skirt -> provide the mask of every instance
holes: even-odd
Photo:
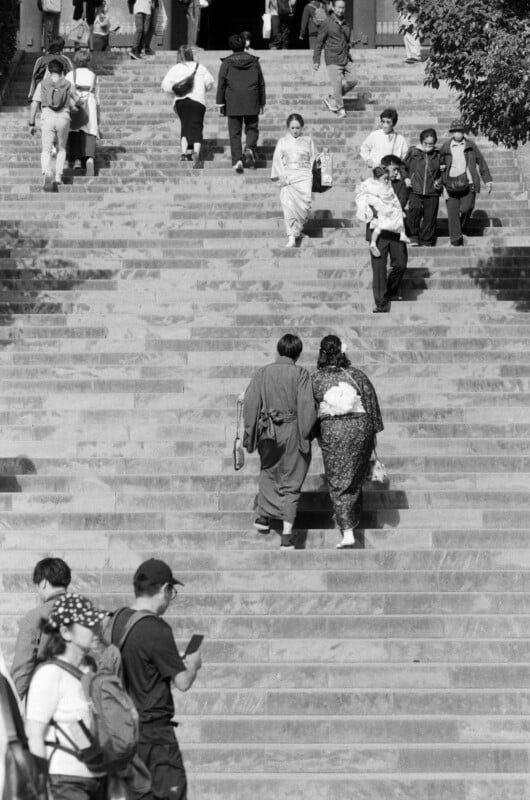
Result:
[[[202,144],[203,140],[203,125],[205,113],[205,105],[189,98],[183,98],[175,102],[174,109],[180,120],[181,124],[181,138],[186,138],[189,146],[196,144]]]

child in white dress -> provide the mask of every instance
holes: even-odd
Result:
[[[390,176],[387,169],[381,166],[373,168],[373,177],[367,179],[361,183],[356,192],[357,218],[364,222],[369,223],[372,233],[369,248],[372,254],[376,257],[380,256],[380,252],[377,246],[377,241],[382,231],[388,231],[399,234],[401,242],[411,243],[406,234],[404,224],[404,213],[398,198],[390,185]]]

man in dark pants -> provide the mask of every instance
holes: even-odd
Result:
[[[399,234],[383,230],[377,241],[377,247],[380,252],[378,258],[370,253],[373,276],[373,293],[375,304],[373,313],[386,313],[390,311],[391,302],[402,299],[399,293],[400,285],[407,266],[408,255],[406,243],[401,241]],[[404,166],[402,161],[395,156],[390,155],[383,158],[381,164],[389,169],[392,187],[404,210],[407,203],[409,191],[408,186],[409,181],[403,177]],[[372,232],[368,224],[366,228],[366,239],[370,243]],[[388,258],[390,258],[390,272],[387,277],[387,266]]]
[[[255,150],[259,135],[259,114],[263,113],[266,101],[265,83],[258,57],[244,52],[245,40],[239,35],[234,35],[229,38],[229,46],[233,51],[231,55],[223,59],[219,72],[216,102],[220,113],[227,116],[233,170],[240,174],[244,172],[244,166],[255,168]],[[242,136],[243,123],[245,127],[246,144],[245,149],[245,165],[243,161]]]
[[[161,618],[177,594],[176,585],[183,585],[173,575],[169,565],[157,559],[149,559],[138,568],[134,576],[135,600],[131,607],[119,610],[116,614],[112,629],[112,642],[117,645],[122,640],[127,624],[136,611],[144,613],[130,629],[121,648],[125,685],[139,713],[140,721],[140,738],[137,753],[151,772],[153,800],[187,800],[187,779],[172,719],[175,711],[171,690],[173,686],[185,693],[192,685],[202,664],[199,650],[182,659],[177,649],[170,626]]]

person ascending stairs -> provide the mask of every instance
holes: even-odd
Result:
[[[229,46],[232,51],[231,55],[223,59],[219,72],[216,102],[220,114],[227,116],[233,170],[240,174],[244,172],[244,166],[255,168],[255,150],[259,135],[259,115],[263,113],[266,102],[266,94],[265,83],[258,57],[245,52],[245,40],[239,35],[234,35],[229,38]],[[243,123],[245,127],[246,144],[244,157],[242,147],[242,133]]]
[[[66,158],[66,145],[70,128],[70,110],[76,109],[76,98],[75,91],[72,85],[64,76],[64,66],[59,60],[51,60],[48,65],[48,74],[37,87],[31,104],[29,125],[31,135],[35,134],[35,124],[37,112],[41,110],[42,145],[41,158],[41,164],[44,181],[44,189],[49,190],[62,183],[62,176]],[[55,170],[55,179],[52,170],[52,153],[55,145],[57,152]]]

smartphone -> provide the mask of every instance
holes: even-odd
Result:
[[[203,642],[204,636],[199,634],[193,634],[185,650],[183,658],[197,651]]]

